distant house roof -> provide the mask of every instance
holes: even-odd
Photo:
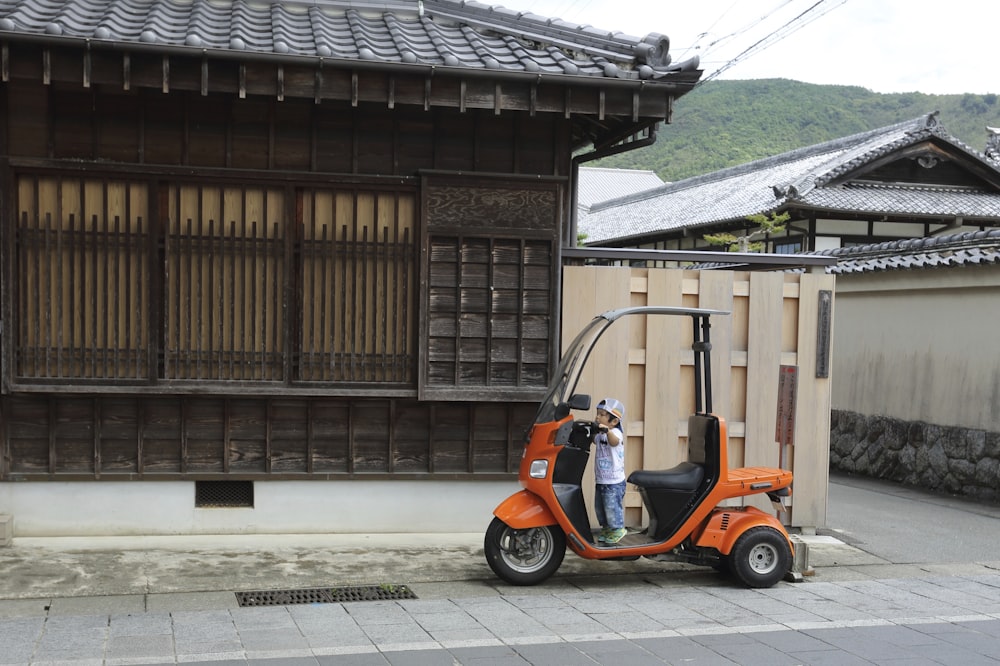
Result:
[[[936,112],[917,119],[787,152],[779,155],[668,184],[643,192],[596,204],[579,221],[579,230],[587,235],[589,243],[633,240],[663,232],[741,222],[750,214],[767,214],[791,207],[834,212],[871,215],[962,217],[969,219],[1000,218],[1000,168],[949,134],[938,122]],[[854,177],[904,155],[931,169],[940,159],[958,157],[979,178],[980,186],[927,184]],[[915,146],[932,142],[938,149],[916,151]]]
[[[578,181],[577,202],[578,206],[588,209],[594,204],[651,189],[663,185],[664,181],[651,170],[642,170],[590,167],[580,167],[578,174]]]
[[[899,240],[869,245],[827,250],[817,254],[837,257],[838,263],[826,269],[828,273],[853,274],[883,271],[943,267],[1000,264],[1000,228],[984,231],[963,233],[946,236]]]
[[[212,55],[294,57],[402,65],[427,66],[542,75],[657,81],[678,72],[697,70],[697,60],[671,63],[668,38],[655,32],[641,38],[465,0],[380,1],[367,0],[0,0],[0,39],[36,37],[49,41],[86,40],[95,47],[126,44]]]

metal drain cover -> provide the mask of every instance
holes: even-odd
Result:
[[[406,599],[417,599],[416,595],[405,585],[373,585],[347,587],[286,590],[271,590],[240,592],[235,593],[239,607],[300,605],[307,604]]]

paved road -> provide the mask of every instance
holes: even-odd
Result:
[[[0,664],[84,666],[184,663],[313,666],[339,664],[767,664],[955,664],[1000,664],[1000,556],[983,546],[1000,542],[996,509],[927,495],[885,484],[835,477],[831,486],[830,532],[843,541],[819,535],[810,548],[817,574],[800,583],[782,583],[769,590],[743,590],[713,571],[678,565],[668,568],[642,563],[586,563],[568,554],[566,567],[544,586],[515,589],[483,575],[479,534],[438,548],[411,544],[379,553],[383,566],[372,569],[372,551],[305,540],[268,551],[266,540],[258,540],[256,548],[173,547],[122,554],[117,548],[53,548],[25,542],[0,555],[0,653]],[[326,586],[338,575],[363,576],[344,564],[357,559],[378,581],[390,571],[405,578],[418,599],[239,608],[232,590],[241,584],[313,581]],[[18,596],[15,589],[26,585],[49,596]],[[195,581],[199,591],[184,591],[184,581]]]
[[[831,478],[827,522],[833,529],[832,533],[847,542],[892,563],[941,563],[997,560],[1000,556],[1000,506],[928,493],[895,484],[858,477],[835,475]]]

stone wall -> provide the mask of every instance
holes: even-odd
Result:
[[[886,479],[926,489],[993,501],[1000,501],[1000,432],[995,432],[901,420],[883,416],[868,416],[845,410],[831,410],[830,456],[831,468],[846,472]]]

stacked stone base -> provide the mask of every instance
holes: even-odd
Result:
[[[869,416],[847,411],[833,410],[831,416],[830,456],[832,469],[890,480],[930,490],[1000,503],[1000,433],[919,422],[908,422],[882,416]]]

